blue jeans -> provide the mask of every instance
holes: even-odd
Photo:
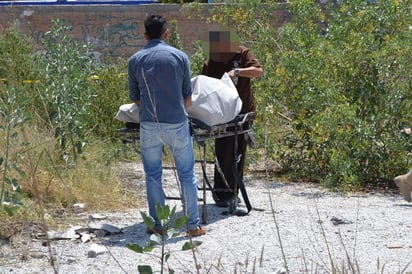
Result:
[[[188,229],[196,229],[200,223],[199,213],[197,201],[198,197],[198,186],[194,171],[194,164],[195,164],[192,139],[189,129],[189,124],[187,121],[179,124],[156,123],[150,122],[142,122],[140,125],[140,135],[141,151],[144,169],[146,176],[146,185],[149,213],[154,218],[156,229],[161,229],[161,225],[159,220],[156,215],[156,204],[160,204],[163,208],[165,204],[165,196],[162,185],[162,154],[164,145],[168,145],[172,154],[175,164],[181,189],[182,199],[186,215],[188,216]]]

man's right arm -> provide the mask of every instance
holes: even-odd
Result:
[[[186,111],[187,111],[190,106],[192,102],[192,100],[191,96],[188,97],[184,99],[184,104]]]

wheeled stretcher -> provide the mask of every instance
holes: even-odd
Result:
[[[201,153],[201,159],[196,159],[196,162],[200,162],[202,169],[203,181],[201,189],[203,197],[199,200],[203,201],[201,213],[202,213],[202,222],[207,224],[207,210],[206,191],[211,190],[214,196],[214,190],[207,175],[207,165],[209,162],[207,156],[207,147],[210,142],[216,139],[225,137],[234,136],[234,150],[235,156],[232,170],[236,183],[235,187],[232,189],[227,182],[221,170],[215,154],[212,163],[214,164],[226,185],[226,189],[219,189],[219,191],[226,191],[231,192],[233,198],[229,202],[229,214],[244,215],[248,214],[252,208],[245,187],[244,183],[236,167],[238,155],[237,150],[237,146],[238,138],[244,138],[245,134],[250,134],[252,130],[252,123],[255,117],[255,112],[237,115],[232,121],[222,124],[210,126],[197,119],[189,118],[191,133],[194,140],[200,149]],[[139,123],[126,123],[124,128],[117,129],[117,132],[122,135],[123,151],[126,158],[128,145],[132,145],[134,152],[139,153],[136,142],[139,140]],[[240,189],[243,200],[248,212],[242,211],[237,209],[238,205],[238,193]]]

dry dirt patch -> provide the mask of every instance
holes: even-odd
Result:
[[[246,177],[246,186],[252,206],[261,210],[253,210],[245,217],[227,215],[227,209],[215,207],[209,191],[206,196],[207,222],[207,235],[196,238],[203,243],[196,251],[196,260],[200,268],[200,273],[274,273],[281,267],[285,267],[292,273],[331,273],[332,264],[339,270],[345,267],[348,273],[405,273],[412,272],[412,237],[410,237],[412,228],[411,205],[396,193],[353,193],[345,194],[329,192],[315,185],[290,183],[268,182]],[[121,229],[121,233],[111,234],[95,238],[85,244],[78,240],[60,240],[51,242],[51,250],[58,273],[137,273],[137,265],[150,264],[156,271],[160,269],[156,255],[160,254],[158,248],[151,254],[137,254],[124,247],[128,243],[135,243],[143,245],[149,238],[139,213],[146,208],[132,208],[124,212],[100,212],[108,217],[101,221]],[[1,244],[0,261],[0,273],[53,273],[50,261],[50,253],[43,241],[32,241],[24,246],[26,257],[22,259],[22,253],[6,244]],[[182,236],[169,241],[166,247],[171,253],[168,265],[178,273],[196,273],[193,253],[180,250],[187,238]],[[164,182],[167,195],[172,196],[178,195],[172,170],[165,169]],[[129,168],[136,176],[128,183],[130,187],[143,185],[143,172],[140,164],[129,164]],[[107,251],[93,258],[87,256],[91,243],[105,246]],[[85,225],[88,221],[88,212],[73,225]],[[181,209],[180,200],[168,200],[169,204]],[[145,196],[144,191],[140,188],[138,195]],[[245,207],[241,202],[239,209]]]

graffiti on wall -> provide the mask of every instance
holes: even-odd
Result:
[[[125,56],[129,56],[146,45],[146,41],[143,34],[143,27],[141,22],[137,22],[136,18],[130,17],[107,15],[98,15],[88,14],[83,19],[79,18],[63,18],[65,25],[72,27],[71,34],[75,40],[81,43],[90,43],[93,47],[95,51],[102,55],[114,57]],[[31,18],[25,18],[24,23],[31,22],[26,25],[26,33],[30,35],[37,45],[41,45],[46,31],[49,30],[52,24],[52,19],[44,23],[42,30],[35,24],[29,20]]]
[[[83,21],[74,26],[73,31],[81,33],[81,38],[83,41],[91,43],[97,51],[103,51],[113,57],[123,56],[125,52],[134,52],[141,48],[146,44],[140,23],[136,22],[136,19],[131,17],[127,18],[114,16],[102,15],[97,22],[90,17],[88,17]],[[76,28],[82,29],[80,31],[76,30]]]

